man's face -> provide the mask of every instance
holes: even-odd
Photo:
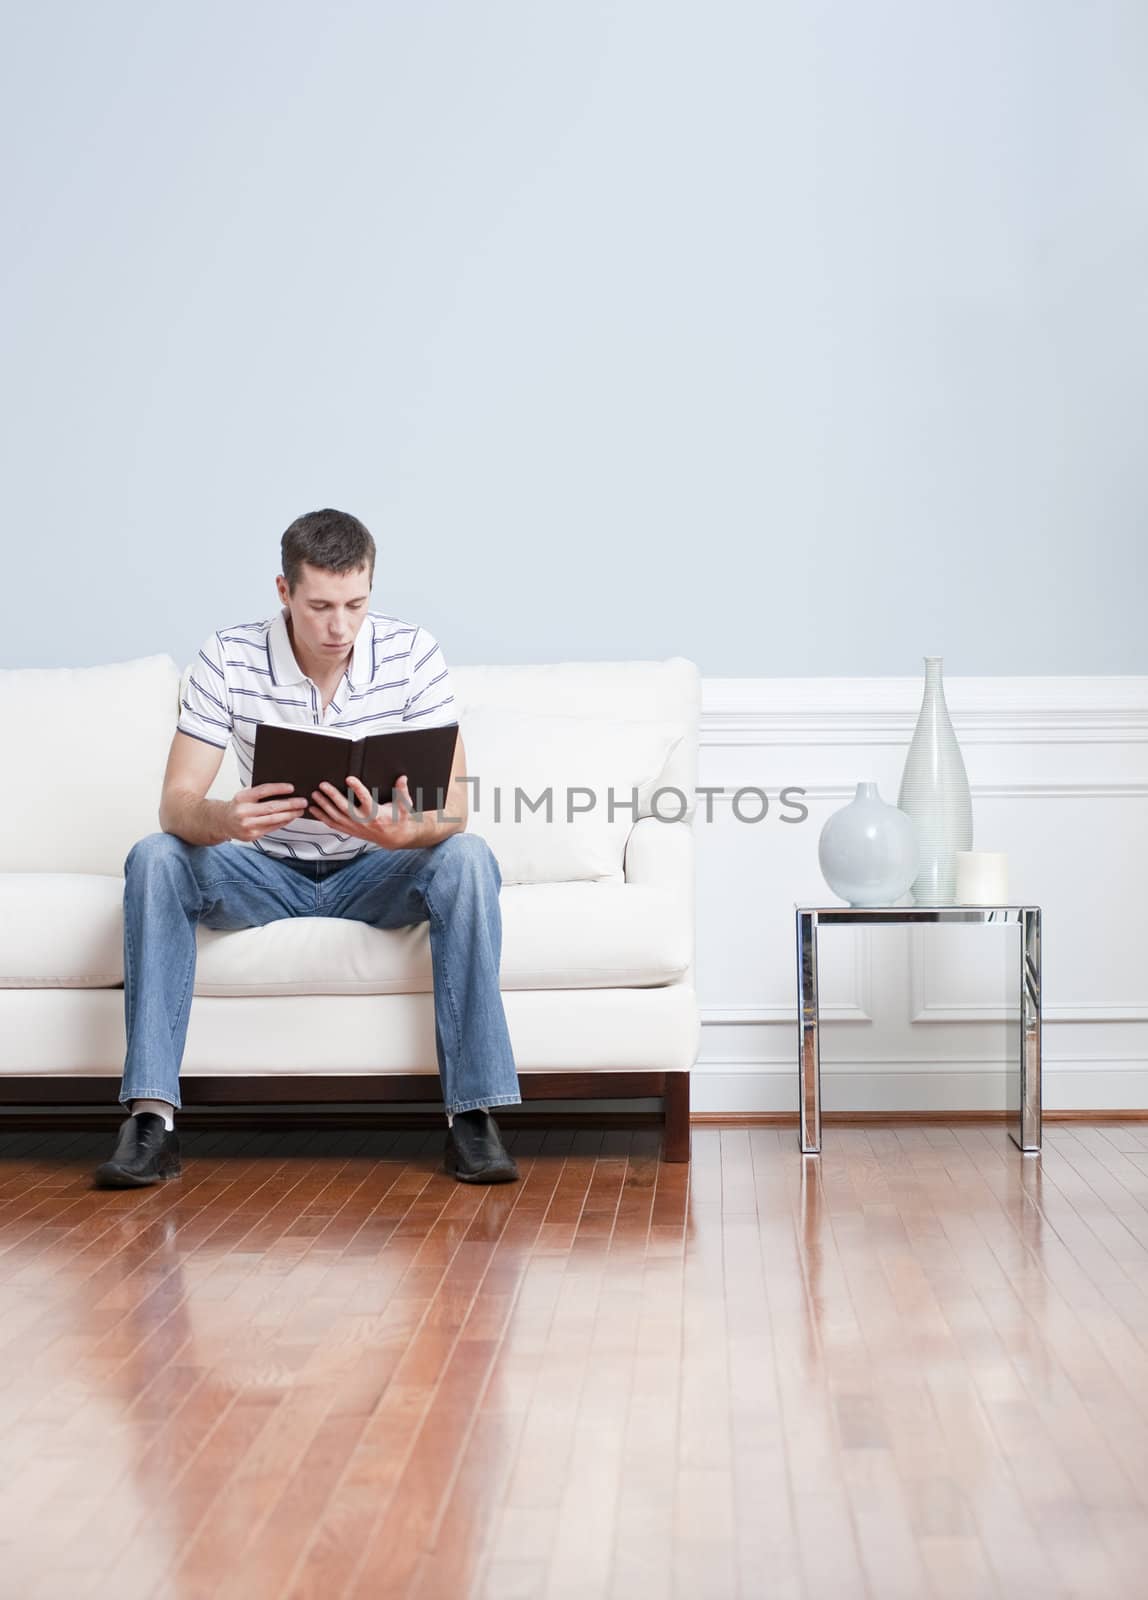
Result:
[[[289,608],[292,634],[297,656],[302,652],[317,663],[335,663],[347,654],[367,613],[372,577],[365,566],[353,572],[335,573],[304,564],[301,577],[293,593],[289,593],[286,581],[281,574],[276,580],[281,602]]]

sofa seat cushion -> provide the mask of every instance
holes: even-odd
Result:
[[[122,909],[124,882],[122,876],[76,873],[0,872],[0,988],[108,988],[122,984]]]
[[[500,985],[503,990],[600,988],[657,985],[680,981],[690,962],[690,920],[672,906],[670,894],[661,886],[591,883],[507,885],[501,892],[503,935]],[[382,930],[357,921],[335,918],[296,918],[238,931],[199,930],[196,995],[369,994],[430,992],[433,988],[428,924]]]
[[[503,989],[562,989],[656,985],[679,981],[689,965],[689,921],[673,901],[673,890],[653,885],[564,883],[508,886],[502,889],[503,945],[500,982]],[[197,995],[368,994],[431,992],[432,984],[428,924],[384,931],[356,921],[328,918],[294,918],[235,932],[198,929]],[[106,988],[122,985],[122,878],[89,874],[0,873],[0,988]]]

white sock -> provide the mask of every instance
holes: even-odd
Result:
[[[447,1116],[448,1128],[452,1126],[453,1118],[453,1113],[447,1112]],[[477,1109],[485,1111],[489,1111],[489,1107],[485,1106],[481,1106],[473,1109]]]
[[[150,1113],[163,1116],[166,1131],[172,1131],[174,1127],[174,1107],[169,1103],[161,1100],[151,1099],[134,1099],[132,1103],[132,1114]]]

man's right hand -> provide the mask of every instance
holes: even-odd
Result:
[[[250,842],[303,816],[310,802],[307,796],[293,796],[293,784],[284,783],[267,783],[239,790],[226,807],[223,816],[224,826],[229,838],[241,842]]]

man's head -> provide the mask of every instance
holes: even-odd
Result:
[[[287,528],[281,540],[282,574],[276,580],[280,599],[289,609],[294,646],[303,669],[339,660],[339,651],[348,651],[367,612],[375,562],[375,544],[367,528],[353,515],[326,508],[300,517]]]

